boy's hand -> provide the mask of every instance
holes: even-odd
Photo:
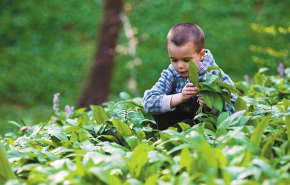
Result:
[[[174,94],[172,97],[170,102],[170,106],[171,108],[175,107],[183,102],[187,101],[189,99],[194,96],[197,96],[198,94],[199,89],[192,83],[187,83],[182,90],[182,92],[177,94]]]
[[[208,107],[205,103],[205,102],[202,97],[198,94],[197,97],[198,97],[199,105],[203,107]]]
[[[184,102],[191,98],[191,97],[199,95],[198,94],[199,89],[192,83],[187,83],[184,87],[181,93],[182,97],[182,101]]]

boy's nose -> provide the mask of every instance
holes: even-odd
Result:
[[[178,68],[183,68],[184,66],[182,62],[178,62]]]

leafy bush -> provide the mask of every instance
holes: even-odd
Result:
[[[145,112],[141,102],[141,98],[132,98],[126,93],[120,93],[121,100],[116,102],[110,101],[101,106],[91,106],[92,110],[86,113],[84,109],[72,111],[71,107],[67,107],[65,112],[58,110],[58,101],[55,100],[55,113],[47,123],[42,123],[29,127],[23,127],[14,121],[13,124],[20,129],[18,133],[10,134],[1,139],[0,154],[0,161],[9,161],[12,169],[7,165],[0,172],[0,183],[37,184],[122,184],[126,185],[133,184],[270,184],[290,184],[290,141],[289,137],[290,129],[290,97],[289,76],[283,77],[265,75],[266,69],[262,69],[254,76],[253,83],[245,82],[238,82],[237,86],[244,94],[243,98],[247,103],[246,109],[241,110],[230,116],[228,112],[221,113],[218,117],[201,113],[194,118],[195,125],[191,125],[181,122],[177,126],[161,131],[155,129],[155,124],[150,115]],[[237,102],[234,106],[239,107],[242,102]],[[12,171],[16,176],[11,175]]]

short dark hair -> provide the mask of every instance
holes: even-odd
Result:
[[[177,24],[171,28],[167,36],[167,45],[171,43],[172,43],[177,46],[181,46],[191,41],[193,42],[193,43],[196,47],[196,52],[200,52],[203,48],[204,50],[204,33],[200,27],[195,24],[191,23],[184,22],[182,23]]]

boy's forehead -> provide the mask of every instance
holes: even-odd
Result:
[[[195,50],[196,48],[195,43],[194,45],[193,41],[188,41],[190,42],[186,42],[185,44],[178,46],[173,43],[169,43],[167,44],[167,48],[171,47],[186,48],[190,49],[193,50],[191,49]]]

